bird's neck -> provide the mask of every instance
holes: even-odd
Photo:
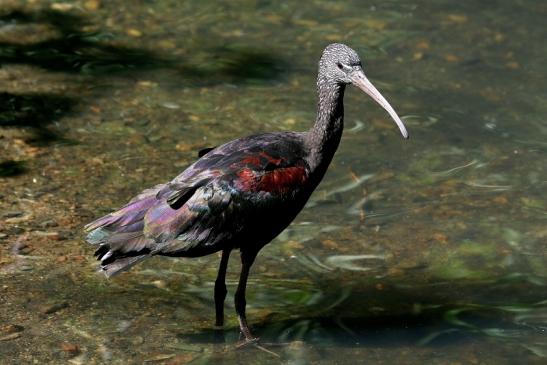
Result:
[[[342,135],[344,110],[343,101],[345,85],[333,82],[319,75],[317,82],[318,98],[317,115],[316,120],[314,125],[307,134],[307,144],[310,151],[310,157],[309,162],[313,170],[318,170],[322,171],[321,178],[330,163],[338,147]]]

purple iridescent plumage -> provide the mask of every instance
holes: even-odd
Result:
[[[302,133],[283,132],[251,136],[236,140],[211,150],[170,182],[144,191],[119,210],[101,218],[86,226],[88,242],[100,245],[96,253],[106,274],[110,276],[151,255],[182,256],[192,257],[205,255],[232,246],[239,247],[247,244],[264,245],[288,225],[296,213],[294,207],[284,213],[284,203],[295,199],[305,201],[310,194],[302,194],[302,187],[308,178],[309,169],[304,159],[306,152],[302,147]],[[263,217],[254,225],[249,224],[256,217]],[[262,233],[260,238],[254,236],[258,228]],[[276,217],[272,214],[281,214],[288,217]]]

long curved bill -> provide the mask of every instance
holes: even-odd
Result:
[[[387,111],[399,128],[401,133],[405,139],[409,139],[409,135],[404,124],[395,111],[387,101],[381,94],[367,78],[362,70],[355,70],[350,76],[353,84],[364,92],[368,95]]]

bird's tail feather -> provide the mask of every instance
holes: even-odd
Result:
[[[111,262],[105,265],[101,265],[101,270],[105,275],[105,276],[109,278],[117,274],[125,271],[129,269],[134,265],[143,260],[149,257],[146,253],[145,255],[133,256],[118,258]]]

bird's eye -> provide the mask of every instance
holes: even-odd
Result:
[[[339,62],[338,61],[337,66],[341,71],[343,69],[343,65]]]

